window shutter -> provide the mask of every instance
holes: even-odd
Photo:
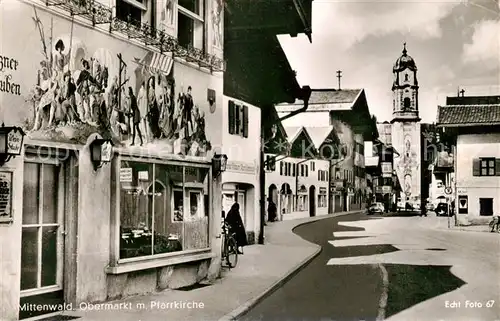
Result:
[[[296,174],[296,163],[293,163],[292,166],[292,176],[294,176],[295,178]]]
[[[307,165],[305,165],[305,176],[308,177],[308,170],[309,166]]]
[[[236,113],[234,101],[231,101],[230,99],[228,108],[229,108],[228,112],[229,122],[229,134],[235,134],[236,124]]]
[[[247,138],[248,136],[248,125],[249,121],[248,116],[248,106],[244,105],[243,108],[243,115],[242,119],[243,131],[243,137]]]
[[[282,162],[280,162],[280,175],[283,175],[283,171],[284,163]]]
[[[473,176],[480,176],[480,160],[476,158],[477,159],[473,159]]]
[[[496,176],[500,176],[500,158],[496,158],[495,161],[495,168]]]

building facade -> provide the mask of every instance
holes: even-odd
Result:
[[[315,145],[306,127],[285,127],[291,148],[289,157],[270,154],[266,154],[267,159],[276,157],[275,166],[267,168],[266,173],[267,199],[272,200],[277,207],[278,211],[278,219],[285,220],[324,215],[328,214],[328,199],[329,171],[329,161],[318,158],[315,146],[312,150],[310,147]]]
[[[220,245],[214,226],[220,226],[221,198],[220,179],[212,169],[212,156],[222,145],[223,125],[222,97],[224,64],[222,58],[223,9],[216,1],[197,1],[195,5],[180,1],[172,6],[160,1],[143,5],[118,0],[110,2],[32,1],[0,1],[2,56],[5,82],[9,84],[0,94],[3,122],[8,126],[21,126],[26,134],[23,154],[1,167],[1,174],[12,190],[12,204],[2,216],[0,240],[9,246],[0,251],[0,320],[14,320],[48,312],[19,309],[27,304],[99,302],[132,295],[194,284],[204,278],[218,275],[220,267]],[[90,146],[101,138],[106,140],[113,161],[97,167],[92,161],[94,151]],[[4,26],[16,26],[16,33]]]
[[[230,97],[224,96],[223,104],[223,136],[222,153],[228,155],[228,161],[226,170],[222,175],[222,207],[226,214],[228,213],[234,203],[237,202],[240,207],[240,212],[244,225],[247,231],[247,238],[250,244],[255,243],[255,237],[258,233],[260,219],[259,214],[259,198],[260,192],[259,177],[260,157],[261,145],[260,147],[261,109],[244,102]]]
[[[455,203],[457,224],[487,224],[491,219],[493,215],[497,215],[500,211],[500,100],[500,96],[463,96],[461,97],[447,97],[447,106],[439,106],[437,127],[441,130],[440,139],[444,145],[452,145],[451,151],[455,160],[454,164],[455,182],[453,193]]]

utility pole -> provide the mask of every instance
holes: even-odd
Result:
[[[335,73],[337,73],[338,83],[338,90],[341,90],[341,82],[342,72],[343,71],[339,70]]]

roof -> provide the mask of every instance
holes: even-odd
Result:
[[[352,108],[357,99],[363,91],[363,89],[344,89],[340,90],[334,89],[312,89],[307,111],[327,111],[339,109],[343,110]],[[300,100],[296,100],[295,102],[290,104],[286,103],[276,105],[277,112],[286,112],[295,110],[303,106],[303,102]]]
[[[315,147],[318,148],[322,145],[335,128],[332,126],[326,126],[324,127],[306,127],[307,132],[308,132]]]
[[[301,131],[304,127],[284,127],[287,137],[288,141],[291,143],[296,139]]]
[[[486,125],[496,125],[500,124],[500,104],[492,104],[488,105],[457,105],[439,106],[438,109],[437,126],[445,126],[456,125],[463,126]]]

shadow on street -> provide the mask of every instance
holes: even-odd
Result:
[[[379,219],[365,214],[356,214],[325,219],[296,227],[293,232],[306,240],[322,247],[321,253],[295,276],[243,316],[238,320],[376,320],[379,308],[379,302],[383,286],[379,267],[374,264],[352,265],[327,265],[328,259],[380,254],[400,251],[390,244],[341,247],[335,247],[327,241],[343,239],[356,239],[361,237],[350,237],[334,238],[333,232],[350,231],[363,231],[365,229],[338,225],[339,222]],[[388,264],[386,268],[389,276],[389,296],[386,317],[393,315],[425,300],[458,288],[465,283],[450,273],[450,267],[399,265]]]

